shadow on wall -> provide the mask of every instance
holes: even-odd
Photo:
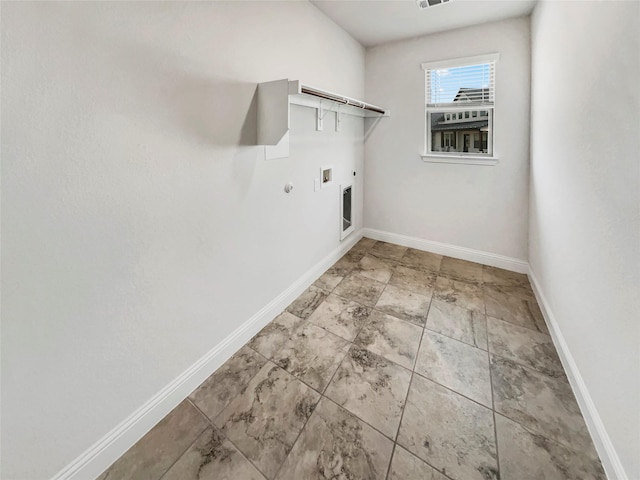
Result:
[[[84,101],[103,104],[98,106],[101,113],[117,113],[144,123],[145,127],[162,129],[162,135],[169,135],[173,132],[182,139],[189,138],[201,144],[220,147],[255,146],[257,139],[257,84],[220,77],[206,64],[199,64],[192,59],[172,52],[160,51],[154,46],[137,43],[123,43],[121,38],[116,39],[97,36],[97,31],[89,32],[85,30],[76,44],[84,61],[81,74],[74,82],[83,82],[77,90],[79,96],[88,95]]]

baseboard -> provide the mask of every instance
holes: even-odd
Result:
[[[514,258],[458,246],[402,235],[369,228],[363,230],[363,235],[369,238],[396,244],[451,257],[471,261],[485,265],[497,267],[520,273],[528,273],[528,262]]]
[[[528,275],[537,300],[544,317],[565,371],[586,423],[592,439],[608,478],[612,480],[629,480],[627,476],[587,388],[556,320],[533,271],[529,268]]]
[[[276,316],[281,312],[358,241],[362,238],[362,230],[351,235],[338,247],[281,293],[189,368],[97,442],[52,478],[52,480],[75,480],[96,478],[141,438],[229,358]]]

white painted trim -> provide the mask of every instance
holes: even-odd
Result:
[[[364,228],[362,232],[365,237],[409,247],[438,254],[479,263],[484,265],[493,266],[520,273],[528,273],[528,264],[526,261],[501,255],[443,243],[368,228]]]
[[[474,165],[493,166],[498,164],[498,158],[494,157],[468,156],[448,156],[432,154],[423,154],[421,159],[425,162],[430,163],[465,164]]]
[[[62,470],[54,476],[51,480],[77,480],[97,477],[141,438],[229,358],[274,318],[279,314],[358,241],[362,238],[362,230],[344,242],[281,293],[190,367]]]
[[[569,381],[606,474],[608,479],[623,480],[629,480],[593,401],[566,342],[559,325],[555,318],[537,279],[531,267],[529,267],[528,275],[535,295],[543,315],[564,369]]]
[[[493,62],[497,62],[500,57],[500,53],[491,53],[482,55],[436,61],[426,62],[421,64],[421,68],[424,70],[443,68],[452,68],[470,65],[480,64]]]

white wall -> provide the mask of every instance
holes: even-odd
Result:
[[[262,147],[249,146],[255,138],[255,83],[287,77],[359,98],[364,90],[364,49],[308,2],[102,2],[51,3],[2,2],[2,8],[2,384],[2,478],[27,480],[51,477],[200,358],[339,245],[339,181],[363,167],[363,120],[345,116],[340,134],[328,120],[322,133],[316,132],[313,109],[293,108],[291,158],[265,161]],[[337,179],[333,188],[313,193],[313,180],[326,163],[334,165]],[[356,228],[362,227],[361,175],[356,182]],[[292,195],[282,192],[287,181],[296,184]]]
[[[365,206],[365,223],[366,227],[496,254],[523,260],[527,260],[528,195],[530,43],[528,18],[520,18],[441,33],[367,49],[366,57],[366,100],[391,109],[391,118],[381,121],[366,141]],[[500,163],[495,166],[424,163],[420,156],[424,151],[424,75],[420,63],[499,52],[501,56],[497,66],[496,95],[495,148]]]
[[[537,6],[532,19],[532,154],[530,236],[530,261],[532,270],[571,354],[614,449],[612,463],[604,456],[603,460],[611,478],[622,478],[620,465],[615,471],[616,454],[629,479],[640,478],[640,146],[640,95],[637,87],[640,74],[640,40],[637,22],[640,17],[640,2],[542,2]]]

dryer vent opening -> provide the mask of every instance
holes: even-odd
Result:
[[[352,197],[352,193],[353,189],[352,185],[341,187],[341,240],[348,236],[354,229],[353,220]]]

